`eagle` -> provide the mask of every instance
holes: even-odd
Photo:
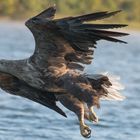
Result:
[[[56,11],[56,6],[51,6],[39,14],[27,20],[25,24],[33,34],[35,41],[35,49],[33,54],[28,58],[20,60],[0,60],[0,88],[11,94],[21,96],[29,99],[33,101],[41,104],[49,108],[66,117],[67,117],[63,110],[56,104],[59,102],[68,109],[73,112],[77,115],[79,121],[80,131],[82,136],[88,138],[91,136],[91,130],[89,126],[85,122],[85,118],[91,122],[98,122],[98,117],[94,111],[94,107],[100,108],[100,100],[122,100],[126,98],[118,92],[122,89],[124,88],[115,77],[107,74],[89,74],[84,71],[85,66],[92,63],[94,51],[96,47],[99,40],[104,40],[113,42],[128,43],[115,37],[119,37],[128,35],[127,33],[119,32],[108,30],[109,29],[120,28],[128,25],[122,24],[94,24],[93,21],[104,19],[115,15],[121,11],[107,12],[108,11],[92,13],[78,16],[67,17],[59,19],[54,19]]]

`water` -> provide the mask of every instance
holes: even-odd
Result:
[[[95,139],[96,140],[140,140],[140,86],[139,88],[140,82],[140,32],[131,32],[130,36],[124,38],[124,40],[128,41],[128,45],[111,43],[104,41],[98,42],[98,49],[96,49],[93,64],[87,67],[86,71],[90,73],[97,73],[107,71],[111,72],[113,74],[120,75],[122,79],[121,81],[127,88],[122,92],[127,98],[124,102],[113,102],[101,101],[101,110],[96,110],[100,120],[98,125],[88,123],[91,127],[93,132],[92,135],[91,140]],[[33,102],[23,98],[10,95],[1,90],[0,93],[0,140],[50,140],[65,140],[63,139],[72,140],[85,140],[81,136],[79,132],[79,128],[77,119],[75,115],[66,109],[64,109],[68,116],[67,120],[58,114],[51,110],[45,107]],[[34,41],[32,35],[24,25],[20,23],[16,23],[0,22],[0,59],[22,59],[28,57],[33,53],[34,47]]]

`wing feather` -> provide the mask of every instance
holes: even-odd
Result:
[[[34,17],[41,18],[53,19],[55,15],[56,11],[56,7],[55,6],[51,6],[53,7],[50,7],[42,12],[36,16]]]
[[[118,11],[110,12],[104,11],[106,12],[98,12],[84,15],[75,17],[69,17],[60,19],[50,20],[50,21],[46,23],[46,30],[44,27],[44,31],[41,33],[44,34],[49,38],[45,38],[42,42],[50,42],[48,43],[44,43],[43,47],[39,45],[35,45],[37,46],[36,52],[40,52],[37,54],[41,56],[44,61],[48,60],[47,65],[47,67],[51,67],[52,69],[52,64],[56,69],[56,64],[59,63],[66,66],[66,68],[73,69],[78,69],[83,70],[84,68],[82,64],[91,64],[93,58],[94,48],[96,48],[96,45],[97,41],[101,40],[105,40],[113,42],[126,43],[126,42],[116,38],[114,37],[119,37],[128,35],[127,33],[111,31],[109,30],[104,30],[106,29],[121,28],[126,26],[128,25],[122,24],[90,24],[84,22],[99,20],[110,17],[120,12],[120,10]],[[49,10],[48,8],[48,14],[44,12],[43,11],[43,15],[50,15],[47,17],[53,17],[51,16],[55,14],[55,10],[54,8],[50,8]],[[51,63],[48,62],[50,61]]]
[[[120,10],[112,12],[103,11],[105,12],[98,12],[84,15],[75,17],[71,17],[69,20],[69,22],[71,22],[75,23],[79,21],[79,22],[92,21],[99,20],[110,17],[122,11]]]
[[[78,26],[75,26],[72,28],[80,30],[81,28],[81,30],[86,29],[107,29],[120,28],[128,26],[129,25],[123,24],[82,24]]]
[[[54,94],[54,93],[49,92],[40,90],[28,85],[28,84],[14,76],[9,74],[0,72],[0,77],[2,81],[1,83],[0,81],[0,87],[5,91],[11,94],[16,95],[23,96],[21,97],[27,98],[33,101],[43,105],[57,112],[65,117],[66,117],[66,114],[57,106],[56,102],[57,100]]]

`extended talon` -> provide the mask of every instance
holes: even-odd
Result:
[[[89,108],[89,119],[90,121],[94,121],[94,122],[98,123],[99,120],[98,117],[94,111],[93,106]]]
[[[91,130],[88,126],[84,125],[85,126],[80,126],[81,135],[86,138],[90,138],[91,136]]]
[[[94,122],[98,123],[99,120],[96,114],[97,113],[90,112],[89,115],[89,119],[90,121],[94,121]]]

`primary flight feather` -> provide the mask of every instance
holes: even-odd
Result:
[[[122,89],[122,87],[119,83],[117,79],[110,76],[106,74],[94,74],[90,75],[86,74],[83,74],[85,64],[91,64],[93,57],[94,51],[97,46],[97,41],[101,40],[105,40],[113,42],[126,43],[126,42],[116,38],[117,37],[128,35],[127,33],[111,31],[106,29],[121,28],[128,25],[122,24],[96,24],[88,23],[86,22],[104,19],[114,15],[121,11],[109,12],[101,12],[93,13],[85,15],[73,17],[68,17],[60,19],[53,19],[55,15],[56,9],[55,7],[51,7],[36,16],[30,19],[25,23],[32,33],[35,39],[35,50],[32,56],[26,59],[22,60],[0,60],[0,87],[4,90],[12,94],[21,96],[29,99],[39,103],[48,107],[54,110],[62,115],[66,117],[66,115],[56,104],[57,101],[59,101],[67,108],[75,113],[78,117],[80,125],[80,129],[81,133],[84,137],[90,137],[91,131],[89,127],[85,124],[84,119],[89,119],[87,120],[98,122],[98,118],[93,109],[94,106],[100,107],[99,99],[112,100],[123,100],[125,97],[121,95],[118,91]]]

